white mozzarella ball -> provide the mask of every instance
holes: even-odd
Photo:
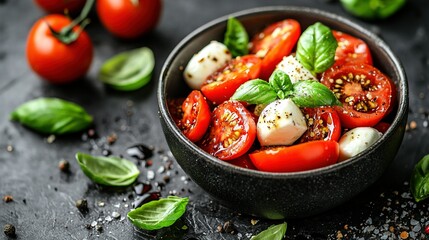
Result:
[[[310,71],[305,68],[296,58],[293,54],[283,58],[283,60],[277,65],[277,69],[278,69],[284,72],[289,75],[291,82],[294,83],[300,80],[317,80],[315,76],[312,75]]]
[[[340,139],[339,144],[340,154],[339,161],[343,161],[354,156],[358,154],[366,149],[378,140],[382,135],[379,131],[373,128],[369,127],[358,127],[350,130],[343,135]]]

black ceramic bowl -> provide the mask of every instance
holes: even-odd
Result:
[[[375,65],[396,83],[398,106],[391,126],[383,136],[376,143],[360,154],[346,161],[322,168],[313,170],[293,173],[269,173],[237,167],[211,156],[187,139],[176,126],[169,113],[167,106],[167,99],[181,97],[185,97],[190,91],[186,85],[182,75],[183,68],[194,54],[200,50],[212,40],[223,41],[228,15],[212,21],[195,30],[179,43],[169,56],[164,65],[160,78],[158,89],[159,112],[162,125],[169,147],[179,164],[192,180],[213,197],[225,205],[244,213],[260,216],[271,219],[292,218],[303,217],[320,213],[337,206],[352,198],[372,184],[379,178],[394,158],[403,138],[407,118],[408,102],[408,90],[406,76],[400,63],[386,43],[369,31],[347,19],[336,15],[315,9],[298,7],[288,7],[264,7],[239,12],[232,15],[241,21],[251,36],[264,28],[267,24],[287,18],[299,20],[302,29],[318,21],[334,29],[348,33],[364,40],[370,47]]]

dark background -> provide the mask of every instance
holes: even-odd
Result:
[[[408,76],[410,91],[410,107],[409,122],[415,121],[417,128],[406,132],[403,143],[395,160],[380,181],[351,201],[333,210],[311,218],[288,221],[287,239],[399,239],[400,233],[407,232],[410,239],[426,239],[424,229],[429,223],[427,202],[416,204],[410,196],[408,182],[414,164],[429,151],[428,130],[428,112],[429,72],[429,9],[425,0],[409,0],[402,10],[388,20],[372,22],[365,22],[348,15],[337,1],[309,0],[252,0],[242,1],[220,0],[165,0],[162,17],[156,30],[136,41],[128,42],[113,37],[101,27],[94,12],[91,17],[92,21],[87,30],[93,41],[95,49],[94,60],[87,78],[67,86],[53,86],[39,79],[28,67],[25,56],[25,44],[27,35],[33,23],[45,14],[29,0],[0,0],[0,197],[11,194],[15,201],[8,203],[0,201],[0,226],[10,223],[16,227],[18,239],[247,239],[271,225],[279,223],[240,214],[219,205],[189,179],[174,162],[173,169],[161,173],[160,167],[172,159],[162,133],[157,113],[156,90],[158,79],[164,60],[179,41],[196,28],[213,19],[236,11],[260,6],[277,5],[292,5],[313,7],[336,13],[356,21],[376,33],[389,44],[402,62]],[[160,191],[163,198],[171,192],[180,196],[189,196],[190,202],[184,216],[174,226],[158,231],[149,232],[137,230],[126,218],[126,214],[131,208],[131,204],[136,195],[131,188],[119,190],[102,188],[92,183],[81,171],[74,158],[74,154],[79,151],[101,155],[103,150],[109,149],[113,154],[132,159],[126,152],[126,148],[139,143],[155,147],[152,166],[140,165],[140,181],[147,181],[147,172],[154,171],[155,178],[151,183],[155,192],[157,182],[162,183],[165,176],[170,173],[171,179]],[[8,120],[9,113],[20,104],[38,97],[58,97],[78,103],[94,116],[96,137],[89,139],[87,133],[55,138],[53,142],[48,141],[48,136],[38,134]],[[138,91],[130,92],[117,92],[106,88],[96,79],[97,71],[104,60],[118,52],[142,46],[150,47],[155,52],[156,66],[151,83]],[[75,206],[75,201],[85,197],[89,203],[89,213],[81,214]],[[71,162],[71,174],[61,173],[57,166],[61,158]],[[235,230],[231,233],[219,233],[216,228],[230,220]],[[106,138],[113,134],[117,134],[117,141],[109,146]],[[86,226],[95,221],[103,227],[102,231]],[[112,212],[119,212],[122,218],[109,220]],[[0,232],[0,239],[7,239],[4,234]],[[100,206],[98,202],[104,202],[106,206]]]

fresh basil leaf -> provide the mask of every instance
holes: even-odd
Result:
[[[127,186],[133,183],[138,177],[140,172],[134,163],[130,161],[120,158],[116,157],[112,157],[94,156],[78,152],[76,155],[76,159],[82,170],[85,174],[89,178],[96,183],[108,186]]]
[[[278,98],[283,99],[284,99],[293,88],[292,83],[288,75],[284,72],[280,70],[275,70],[271,75],[269,79],[269,82],[272,87],[277,94]]]
[[[303,32],[298,41],[297,47],[296,56],[300,63],[314,75],[321,73],[331,67],[335,60],[335,54],[338,44],[335,38],[332,33],[331,29],[319,22],[318,22],[308,27],[304,32]]]
[[[77,132],[87,128],[93,121],[93,118],[81,107],[77,104],[60,99],[54,98],[38,98],[25,103],[16,108],[10,115],[11,120],[14,120],[19,122],[25,126],[42,133],[54,134],[58,135]]]
[[[234,100],[243,101],[252,104],[266,104],[271,102],[277,99],[277,95],[276,93],[269,83],[264,80],[259,79],[255,79],[246,82],[239,87],[230,99]]]
[[[188,198],[183,198],[175,196],[169,196],[169,197],[154,201],[149,202],[136,209],[133,210],[128,213],[128,219],[136,226],[142,229],[147,230],[155,230],[170,226],[175,223],[175,221],[181,217],[184,213],[189,200]]]
[[[258,235],[254,236],[251,237],[251,240],[280,240],[284,238],[287,228],[287,224],[286,222],[284,223],[270,226],[269,228],[259,233]]]
[[[107,60],[102,66],[99,73],[99,79],[106,84],[111,87],[118,90],[127,91],[135,90],[140,88],[147,84],[151,79],[155,63],[155,59],[152,50],[146,47],[143,47],[118,54]]]
[[[224,38],[224,43],[230,51],[233,57],[242,56],[248,54],[249,50],[248,48],[249,38],[245,28],[243,26],[236,18],[232,17],[228,19],[226,32]]]
[[[418,202],[423,200],[429,197],[429,155],[425,155],[416,165],[411,176],[410,184],[410,188],[411,192],[414,197],[415,201]]]
[[[342,104],[336,97],[331,90],[321,83],[317,81],[311,80],[302,80],[293,84],[293,92],[291,98],[294,103],[299,107],[308,107],[331,106],[336,105],[341,106]]]
[[[380,19],[384,19],[389,17],[399,10],[406,2],[406,0],[340,0],[343,7],[346,11],[355,16],[364,19],[371,20]]]

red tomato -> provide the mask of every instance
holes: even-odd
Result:
[[[260,66],[261,60],[257,57],[253,55],[246,55],[248,56],[238,57],[230,61],[224,66],[209,76],[202,86],[201,90],[206,97],[215,104],[219,104],[229,99],[235,92],[238,87],[242,84],[249,80],[257,78],[259,74],[260,70]]]
[[[241,156],[228,162],[234,165],[244,168],[256,170],[256,168],[251,161],[249,156],[247,155],[249,154],[245,154]]]
[[[392,103],[392,96],[394,88],[390,79],[373,66],[365,64],[358,64],[350,63],[342,66],[333,67],[323,74],[321,82],[331,89],[337,97],[343,103],[343,107],[335,107],[340,118],[341,124],[344,128],[350,128],[368,126],[373,126],[379,122],[386,114],[390,108]]]
[[[246,153],[251,148],[256,136],[256,124],[252,117],[251,113],[238,101],[226,101],[215,108],[212,115],[211,124],[208,132],[201,142],[200,147],[208,153],[222,160],[231,160],[239,157]]]
[[[390,124],[386,122],[381,122],[377,123],[374,127],[376,129],[380,132],[384,134],[389,128],[391,124]]]
[[[161,0],[97,0],[96,5],[97,12],[101,22],[107,30],[118,37],[128,39],[133,39],[141,36],[155,27],[160,17],[162,8],[162,4]]]
[[[28,36],[26,50],[27,59],[32,69],[43,78],[53,83],[66,83],[80,78],[84,76],[88,70],[91,64],[93,56],[93,47],[90,39],[85,31],[80,32],[79,37],[73,42],[69,44],[63,43],[56,38],[48,27],[48,23],[55,31],[59,31],[64,27],[70,24],[71,20],[65,16],[57,14],[52,14],[39,19],[33,26]],[[77,26],[73,28],[73,32],[77,32],[81,31],[80,27]]]
[[[34,0],[35,3],[43,9],[48,12],[53,13],[63,13],[66,9],[70,12],[75,13],[81,10],[85,4],[86,0]]]
[[[340,119],[337,113],[333,108],[329,107],[320,107],[318,108],[303,108],[302,110],[305,117],[306,117],[308,129],[302,136],[299,140],[300,143],[305,142],[319,140],[331,140],[338,141],[341,135],[341,128]]]
[[[362,63],[372,65],[372,60],[371,53],[367,45],[364,41],[360,39],[344,33],[342,32],[333,30],[332,32],[338,43],[338,46],[336,50],[335,61],[336,61],[335,65],[340,65],[353,62],[353,63],[358,64]]]
[[[176,98],[174,99],[169,99],[167,102],[169,112],[174,121],[176,125],[180,127],[182,118],[183,118],[183,113],[182,106],[185,99],[186,98]]]
[[[263,79],[268,80],[270,76],[274,70],[276,66],[283,58],[285,56],[289,55],[294,47],[299,38],[301,31],[300,24],[296,20],[290,19],[284,20],[270,25],[261,32],[253,37],[251,44],[250,52],[258,56],[263,58],[261,66],[261,70],[260,77]]]
[[[335,141],[326,141],[321,140],[317,141],[312,141],[290,146],[282,146],[258,150],[249,154],[250,159],[258,170],[269,172],[293,172],[309,170],[324,167],[335,163],[338,161],[339,153],[339,144]]]
[[[201,92],[197,90],[193,90],[188,96],[185,100],[182,105],[183,118],[182,118],[180,127],[185,136],[192,142],[196,142],[200,140],[204,135],[209,125],[211,112],[209,106]]]

